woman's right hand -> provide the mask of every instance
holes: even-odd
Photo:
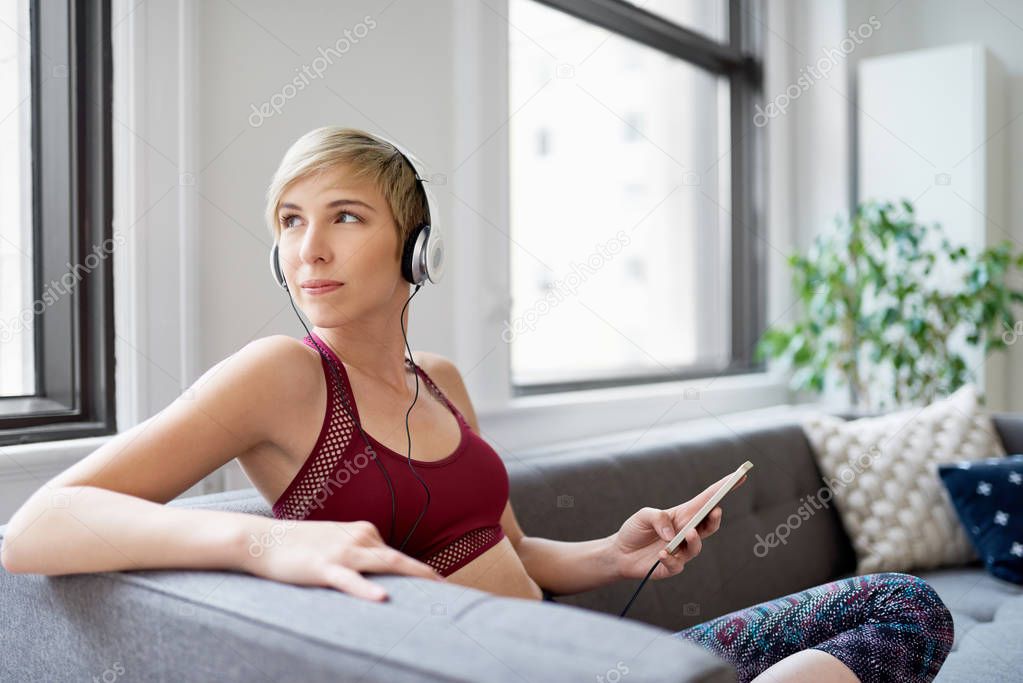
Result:
[[[388,596],[384,588],[362,576],[364,572],[398,574],[447,581],[431,567],[386,544],[373,524],[367,521],[342,522],[278,519],[265,531],[259,534],[251,533],[246,537],[241,569],[255,575],[287,583],[332,587],[355,596],[371,600],[384,600]]]

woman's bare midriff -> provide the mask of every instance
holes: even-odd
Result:
[[[446,577],[449,582],[504,596],[542,600],[542,589],[528,575],[508,537],[503,537],[500,541],[470,562]]]

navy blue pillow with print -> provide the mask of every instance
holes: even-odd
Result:
[[[996,577],[1018,584],[1023,584],[1023,454],[979,460],[938,465],[939,474],[966,532],[989,572]]]

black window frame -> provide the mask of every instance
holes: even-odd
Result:
[[[113,227],[112,74],[111,19],[110,0],[35,0],[30,4],[31,82],[32,237],[33,301],[49,304],[33,308],[31,331],[36,371],[33,393],[21,396],[0,397],[0,446],[103,435],[116,432],[114,364]],[[69,273],[76,278],[75,284],[62,290],[53,286]],[[84,269],[89,254],[96,254],[97,266]]]
[[[724,368],[690,365],[673,372],[658,372],[612,376],[596,379],[524,384],[510,383],[513,397],[704,378],[766,371],[766,361],[753,361],[753,351],[766,326],[766,237],[762,234],[766,216],[764,128],[754,124],[754,114],[763,104],[764,91],[763,44],[764,9],[761,0],[728,0],[728,41],[719,41],[623,0],[532,0],[651,48],[664,52],[728,80],[730,88],[730,105],[731,237],[731,359]]]

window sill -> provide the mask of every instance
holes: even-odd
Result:
[[[110,439],[112,435],[93,437],[48,441],[25,444],[10,445],[3,448],[4,457],[0,459],[0,481],[37,479],[40,486],[48,479],[100,447]]]
[[[789,403],[791,398],[786,375],[768,372],[644,385],[559,393],[512,398],[505,409],[479,411],[478,416],[484,438],[499,452],[512,452],[624,431],[649,429],[658,425],[780,405]]]
[[[665,383],[520,397],[511,400],[507,409],[478,412],[484,438],[500,453],[509,454],[562,442],[576,441],[629,430],[644,430],[674,422],[718,416],[734,412],[768,408],[790,403],[786,377],[768,372]],[[105,436],[6,446],[0,462],[0,483],[36,487],[100,447],[113,436]],[[185,495],[216,490],[215,482],[200,482]]]

